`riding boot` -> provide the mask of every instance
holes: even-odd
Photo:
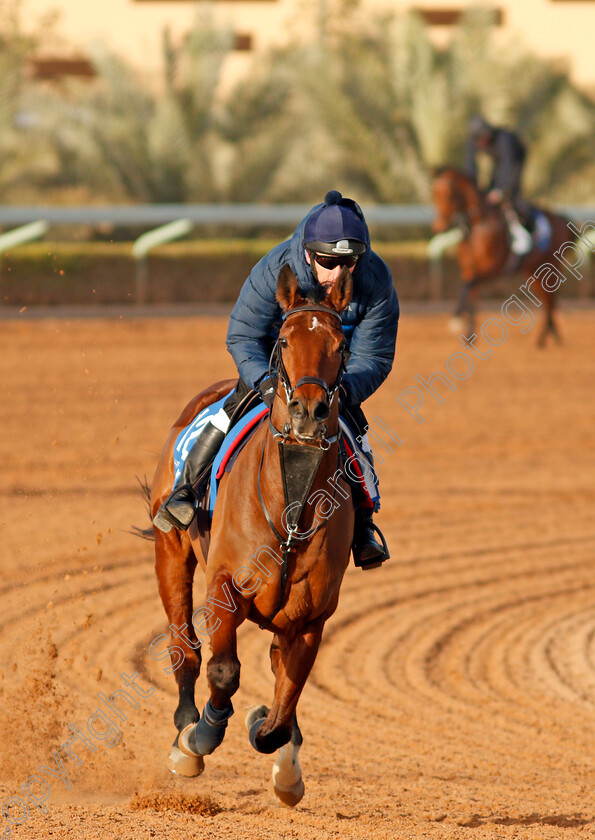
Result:
[[[215,457],[225,436],[225,432],[208,422],[197,438],[185,461],[179,481],[165,501],[161,505],[153,519],[153,524],[161,530],[167,533],[173,527],[183,530],[187,529],[195,515],[198,498],[196,486],[198,480],[207,469]]]
[[[390,557],[386,541],[379,528],[372,521],[373,512],[371,508],[360,508],[356,509],[355,514],[354,537],[352,547],[355,566],[365,569],[377,568]],[[375,532],[381,537],[382,545],[375,539]]]

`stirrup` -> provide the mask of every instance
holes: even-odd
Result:
[[[173,528],[184,531],[188,529],[196,514],[197,493],[193,484],[186,484],[175,487],[168,497],[160,506],[153,519],[153,524],[158,528],[166,533]],[[177,517],[168,507],[171,503],[176,501],[176,497],[181,491],[185,491],[191,493],[193,498],[187,500],[187,505],[193,507],[192,515],[187,522]]]
[[[376,532],[382,543],[382,547],[384,555],[377,558],[370,558],[369,562],[356,558],[354,548],[352,545],[352,551],[354,555],[354,565],[359,568],[366,570],[377,568],[383,564],[386,560],[390,559],[390,554],[386,540],[379,527],[373,521],[367,521],[365,526],[370,529]]]

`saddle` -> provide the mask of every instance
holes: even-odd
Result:
[[[531,209],[533,217],[532,232],[527,229],[526,225],[522,223],[517,213],[509,203],[504,203],[502,208],[509,235],[510,254],[504,269],[504,273],[514,273],[519,270],[525,256],[534,250],[543,251],[547,250],[551,243],[552,233],[552,228],[546,213],[532,204]]]
[[[200,535],[206,537],[210,529],[210,523],[216,502],[219,483],[225,473],[230,472],[240,452],[269,413],[269,409],[262,401],[258,392],[252,391],[241,401],[231,418],[229,429],[213,462],[207,466],[195,485],[198,497],[197,526]],[[375,510],[379,509],[378,479],[373,467],[371,455],[366,453],[347,419],[340,415],[340,451],[342,468],[348,464],[350,468],[344,468],[344,475],[351,485],[356,506]],[[228,393],[204,406],[187,426],[180,431],[173,448],[174,486],[180,477],[184,463],[194,441],[203,428],[222,407],[233,388]],[[213,395],[206,393],[205,400]]]

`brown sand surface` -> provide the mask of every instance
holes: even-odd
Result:
[[[595,838],[595,493],[593,399],[594,312],[567,311],[561,318],[566,344],[541,351],[517,329],[452,392],[438,382],[443,404],[426,394],[423,425],[415,422],[394,399],[400,392],[445,366],[450,354],[463,348],[446,330],[446,315],[409,315],[404,306],[396,366],[386,384],[366,405],[369,418],[379,417],[404,439],[380,467],[384,506],[378,518],[392,548],[392,559],[376,572],[348,569],[338,611],[328,623],[319,656],[300,703],[306,797],[293,811],[275,805],[268,790],[272,758],[252,751],[243,724],[245,706],[270,701],[269,634],[252,625],[242,626],[238,640],[243,679],[225,740],[198,780],[173,777],[165,765],[173,734],[174,680],[148,653],[148,645],[167,626],[154,579],[152,545],[128,533],[132,524],[148,524],[134,476],[151,476],[169,427],[188,398],[212,381],[234,374],[224,346],[226,318],[56,319],[0,321],[0,464],[2,582],[0,586],[0,798],[14,822],[12,838],[109,839],[355,838],[362,840],[441,838]],[[135,671],[143,694],[135,708],[120,700],[125,719],[99,720],[100,692],[110,696]],[[70,784],[40,768],[59,769],[53,754],[70,738],[69,723],[89,734],[88,722],[109,737],[73,747],[80,763],[60,752]],[[46,813],[31,803],[28,815],[15,799],[25,784],[40,800],[47,792],[31,775],[49,783]],[[203,674],[197,691],[200,708],[207,696]],[[0,836],[8,837],[9,825],[0,814]],[[196,603],[203,602],[201,578],[195,585]]]

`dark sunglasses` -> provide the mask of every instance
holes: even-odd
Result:
[[[314,254],[315,261],[324,268],[331,270],[339,266],[346,266],[350,268],[356,266],[360,258],[360,255],[342,256],[337,256]]]

